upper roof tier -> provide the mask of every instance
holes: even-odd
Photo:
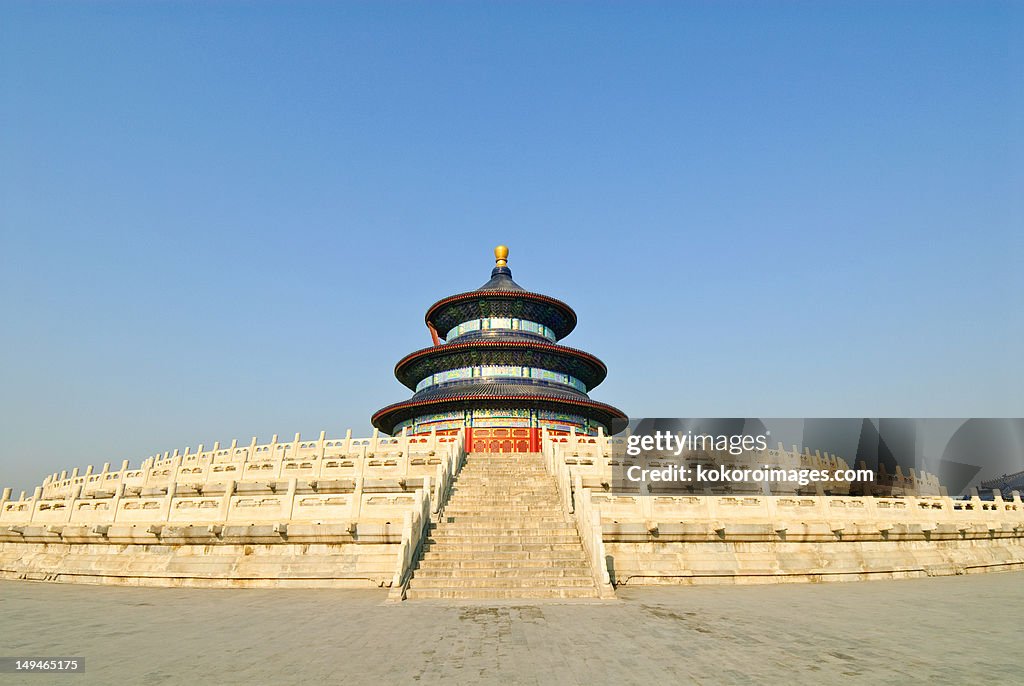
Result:
[[[511,271],[507,265],[508,247],[498,246],[495,250],[496,265],[492,271],[490,280],[477,289],[443,298],[429,308],[425,317],[426,323],[442,338],[457,325],[476,320],[491,318],[516,318],[544,325],[553,331],[558,339],[565,337],[575,328],[577,321],[576,313],[569,305],[557,299],[525,290],[513,280]]]

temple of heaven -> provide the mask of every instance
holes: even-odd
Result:
[[[428,309],[425,320],[434,344],[405,356],[394,368],[397,379],[415,393],[410,399],[384,408],[372,415],[374,427],[391,435],[405,432],[411,435],[455,433],[465,427],[467,447],[476,452],[539,452],[541,429],[557,434],[575,433],[589,435],[607,431],[612,420],[626,417],[619,409],[590,399],[587,393],[603,381],[608,371],[603,362],[591,354],[558,344],[576,325],[577,317],[571,306],[554,298],[525,290],[514,281],[507,265],[508,247],[498,246],[494,251],[496,262],[489,281],[477,289],[443,298]]]

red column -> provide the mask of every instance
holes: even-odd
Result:
[[[540,442],[541,439],[540,434],[540,428],[534,427],[530,429],[530,451],[535,453],[541,451]]]

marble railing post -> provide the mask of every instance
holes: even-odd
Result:
[[[293,516],[295,504],[297,487],[297,477],[293,477],[288,480],[287,502],[288,502],[286,513],[287,513],[287,520],[291,520]]]
[[[720,516],[719,500],[720,496],[707,493],[700,500],[704,510],[704,518],[712,529],[717,532],[720,531],[725,525]]]
[[[169,519],[172,506],[172,502],[176,494],[177,483],[173,481],[168,483],[165,497],[160,510],[161,514],[160,521],[167,522]]]
[[[363,475],[360,472],[355,479],[355,484],[352,496],[351,511],[351,521],[354,522],[358,521],[361,513],[362,498],[364,479]]]
[[[408,427],[403,428],[400,440],[401,454],[400,459],[405,462],[399,466],[404,479],[408,477],[411,462],[410,447],[411,443],[408,434]]]
[[[235,480],[231,479],[225,483],[225,491],[222,497],[220,509],[220,518],[222,522],[227,522],[230,512],[231,498],[233,497],[235,488]]]
[[[125,490],[125,484],[121,482],[116,485],[113,498],[111,503],[112,511],[113,509],[111,520],[112,523],[116,522],[119,512],[121,500],[123,499]]]
[[[291,460],[299,460],[299,446],[301,438],[301,434],[297,432],[294,436],[291,452]],[[282,478],[284,468],[285,460],[288,450],[286,449],[277,462],[275,472],[278,479]]]
[[[319,450],[320,458],[317,462],[315,469],[315,473],[316,479],[320,479],[322,477],[325,463],[326,461],[325,456],[325,452],[326,448],[322,445]]]
[[[638,495],[641,511],[641,515],[643,519],[645,528],[649,530],[658,524],[654,521],[653,502],[653,497],[649,492],[649,484],[642,482],[638,485],[640,490]]]
[[[36,515],[37,515],[40,502],[42,495],[42,488],[37,486],[34,490],[32,507],[30,513],[29,521],[30,523],[34,520]]]
[[[82,485],[74,485],[69,496],[65,501],[66,503],[66,516],[65,521],[70,522],[71,521],[76,503],[80,496],[82,491]]]

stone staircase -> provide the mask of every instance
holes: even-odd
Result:
[[[451,497],[438,522],[434,523],[406,593],[407,599],[440,599],[599,598],[593,574],[573,519],[563,510],[553,478],[547,472],[539,454],[496,454],[470,453],[454,485]]]

